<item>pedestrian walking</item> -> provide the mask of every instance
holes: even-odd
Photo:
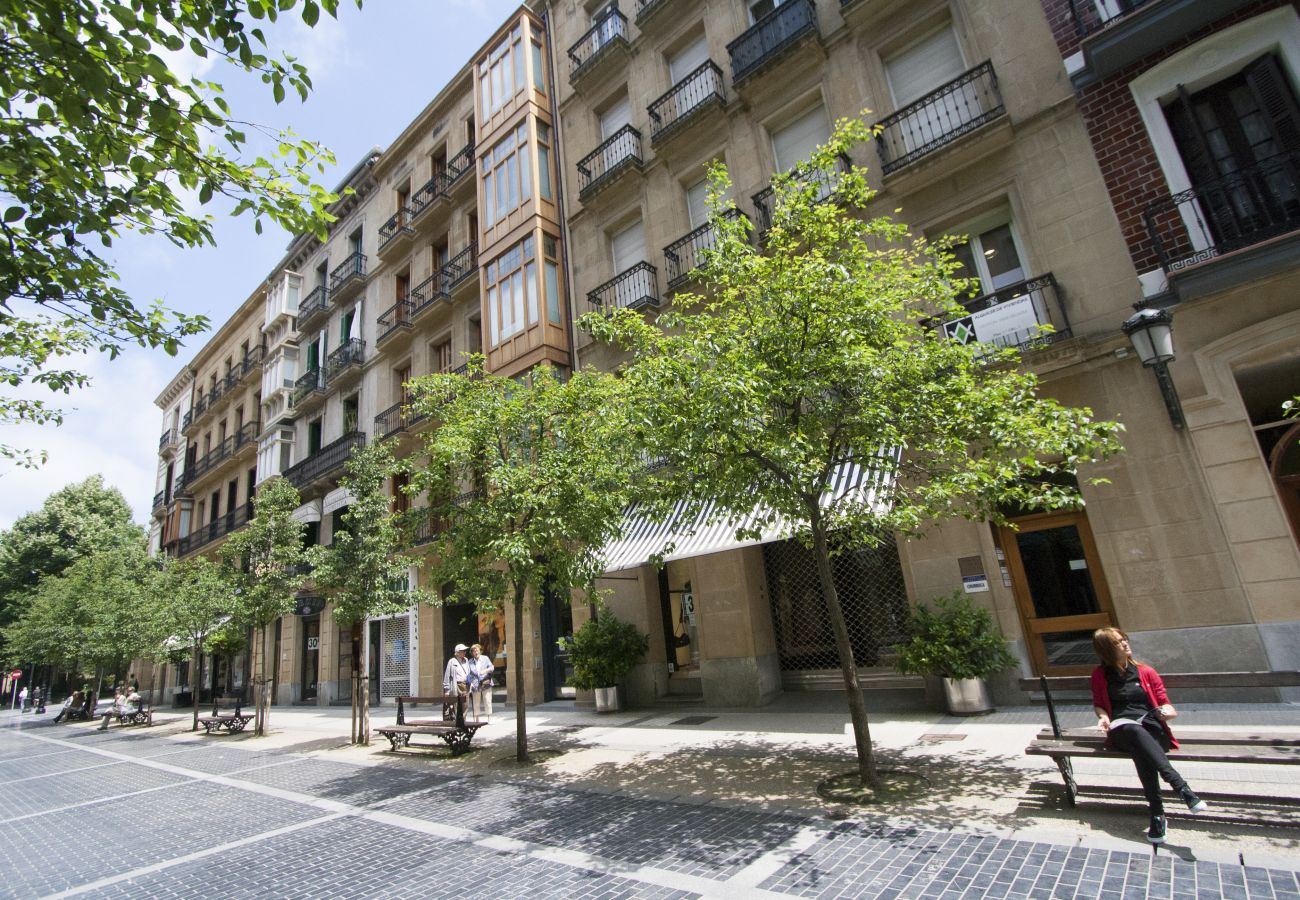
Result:
[[[494,685],[493,678],[494,666],[491,660],[483,654],[481,645],[477,643],[470,647],[470,654],[467,662],[469,673],[467,680],[470,704],[476,722],[481,717],[486,720],[492,716],[492,694]]]
[[[35,715],[45,713],[45,705],[44,694],[38,684],[32,691],[31,704]]]
[[[1166,842],[1167,826],[1159,779],[1164,779],[1192,812],[1200,812],[1207,807],[1170,763],[1166,753],[1179,747],[1168,724],[1178,714],[1167,695],[1162,679],[1152,667],[1139,663],[1133,658],[1128,638],[1121,630],[1112,627],[1099,629],[1093,634],[1093,648],[1101,663],[1091,674],[1091,690],[1099,728],[1107,734],[1106,748],[1130,755],[1133,759],[1149,807],[1150,821],[1147,840],[1156,845]]]
[[[28,708],[28,696],[29,694],[27,686],[23,686],[18,695],[20,712],[25,713]]]

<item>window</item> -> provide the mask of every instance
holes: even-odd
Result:
[[[449,373],[452,369],[452,346],[450,338],[432,346],[431,351],[431,365],[433,373]]]
[[[352,338],[358,335],[354,334],[356,319],[357,307],[355,306],[342,315],[340,322],[340,344],[345,344]]]
[[[953,80],[966,71],[962,55],[951,23],[947,23],[902,52],[885,61],[885,67],[894,103],[896,109],[909,105],[933,89]]]
[[[975,233],[971,233],[967,242],[953,248],[953,252],[961,266],[957,276],[964,278],[976,278],[979,282],[978,294],[991,293],[1025,280],[1027,276],[1010,222],[1004,222]]]
[[[550,126],[538,120],[536,127],[537,132],[538,177],[539,194],[542,199],[549,201],[553,200],[553,193],[550,166],[551,143],[552,143]]]
[[[529,325],[538,323],[538,292],[534,240],[530,235],[488,264],[486,276],[490,339],[495,346],[521,332]]]
[[[545,75],[542,50],[541,45],[536,41],[531,42],[531,62],[534,88],[540,93],[546,94]]]
[[[786,0],[751,0],[747,4],[747,8],[751,24],[755,23],[764,16],[772,12]]]
[[[343,433],[348,434],[357,430],[359,418],[359,401],[357,393],[344,399],[342,408],[343,416]]]
[[[548,234],[543,234],[543,256],[547,313],[548,321],[557,326],[562,324],[562,318],[560,302],[558,267],[558,243],[555,237]]]
[[[407,512],[410,507],[410,496],[405,490],[411,481],[408,473],[398,473],[391,476],[391,489],[394,500],[394,511],[399,514]]]
[[[676,85],[683,81],[685,77],[693,72],[709,60],[709,53],[706,35],[700,34],[693,41],[670,56],[668,60],[671,85]]]
[[[621,129],[631,123],[631,111],[630,102],[626,93],[598,114],[601,139],[604,143]],[[626,140],[620,140],[612,143],[603,150],[603,172],[609,172],[616,168],[625,158],[633,154],[635,147],[633,142]]]
[[[643,223],[639,220],[631,225],[612,235],[610,241],[614,272],[616,275],[626,271],[646,259]]]
[[[480,94],[484,115],[490,115],[496,112],[524,88],[524,64],[522,56],[522,30],[517,25],[506,38],[490,51],[487,58],[479,66]]]
[[[409,364],[400,368],[395,371],[395,377],[397,392],[402,404],[408,403],[410,399],[408,384],[411,379],[411,369]]]
[[[829,133],[824,106],[818,105],[789,124],[772,134],[772,143],[777,172],[787,172],[808,159],[817,147],[828,139]]]
[[[314,455],[320,451],[322,444],[322,430],[323,426],[322,419],[318,418],[309,423],[308,428],[308,433],[307,452],[309,456]]]
[[[489,227],[531,198],[531,167],[529,154],[528,125],[526,120],[481,159],[483,175],[486,220]]]
[[[686,189],[686,197],[689,221],[692,229],[697,228],[705,224],[708,219],[707,196],[708,184],[706,179],[702,179]]]

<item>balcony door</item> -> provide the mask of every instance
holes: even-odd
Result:
[[[1066,512],[1027,516],[1014,520],[1017,527],[1000,529],[1001,544],[1012,581],[1027,647],[1036,675],[1087,675],[1096,665],[1090,639],[1094,629],[1116,625],[1108,589],[1085,512]]]
[[[1270,53],[1252,62],[1240,72],[1192,94],[1180,87],[1176,98],[1165,107],[1166,118],[1194,189],[1209,242],[1223,253],[1300,226],[1300,110],[1293,87],[1277,56]]]
[[[941,86],[954,81],[966,71],[967,67],[952,24],[947,23],[884,62],[895,110],[902,110]],[[933,99],[909,115],[900,123],[903,148],[892,148],[891,159],[916,150],[940,139],[966,122],[977,118],[984,110],[975,85],[968,84]]]
[[[618,131],[631,123],[631,109],[629,97],[624,94],[599,114],[600,135],[602,144],[614,136]],[[621,139],[606,147],[603,152],[603,168],[595,174],[597,178],[613,169],[628,156],[632,154],[632,145],[629,141]]]

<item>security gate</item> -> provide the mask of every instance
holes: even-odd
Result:
[[[412,656],[411,637],[411,618],[408,614],[382,620],[381,624],[380,697],[386,699],[412,694],[411,663]]]

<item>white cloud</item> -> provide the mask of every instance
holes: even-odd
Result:
[[[319,84],[340,72],[352,68],[354,61],[344,23],[328,15],[322,15],[315,27],[309,27],[298,18],[294,18],[288,28],[288,33],[281,38],[283,51],[306,67],[314,84]]]

